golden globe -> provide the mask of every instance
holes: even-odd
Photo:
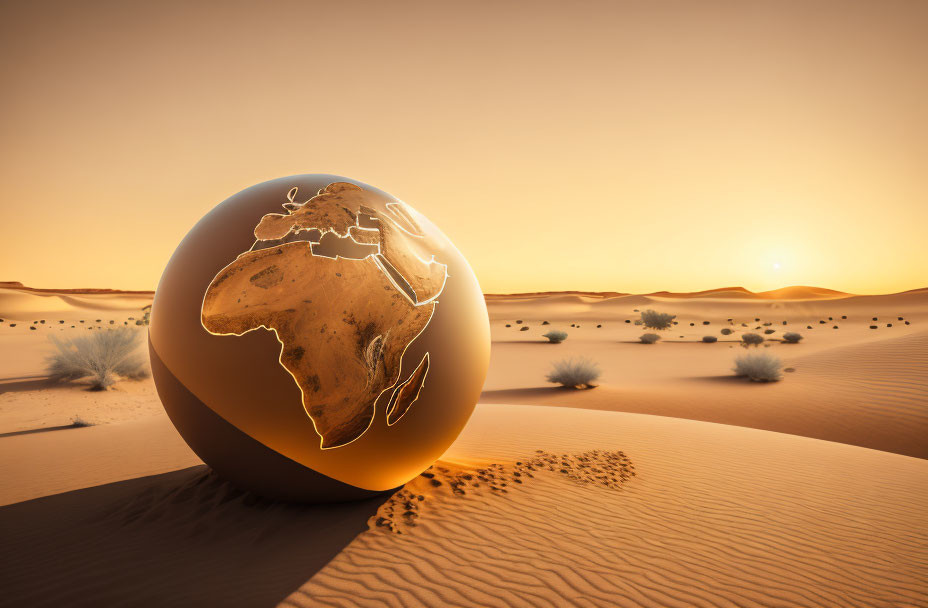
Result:
[[[260,183],[229,198],[203,217],[183,239],[165,269],[153,302],[149,339],[153,376],[164,407],[183,438],[205,463],[234,484],[272,498],[303,501],[334,501],[359,498],[400,486],[433,463],[455,439],[471,415],[486,375],[489,359],[489,326],[483,295],[466,260],[431,222],[406,203],[367,184],[334,175],[298,175]]]

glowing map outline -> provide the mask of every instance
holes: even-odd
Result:
[[[388,228],[397,228],[405,239],[421,239],[420,245],[428,244],[428,237],[421,231],[413,216],[401,201],[385,203],[386,213],[361,204],[353,212],[344,205],[339,209],[309,208],[305,215],[312,215],[314,211],[322,216],[339,210],[338,224],[345,227],[341,232],[332,225],[303,225],[300,218],[292,219],[287,227],[286,220],[309,205],[320,203],[326,196],[345,192],[362,198],[369,193],[361,187],[347,182],[333,182],[302,203],[296,202],[298,187],[291,187],[283,204],[286,214],[265,214],[255,227],[255,241],[249,249],[241,253],[214,276],[206,290],[201,305],[201,325],[210,335],[239,337],[259,329],[272,331],[281,348],[277,362],[293,379],[301,394],[301,404],[320,440],[320,450],[333,449],[351,444],[365,435],[378,416],[378,406],[387,392],[391,395],[383,407],[388,428],[398,423],[418,399],[425,382],[430,364],[430,355],[427,351],[420,362],[408,376],[404,378],[404,360],[410,345],[419,338],[431,322],[448,277],[448,266],[436,261],[433,253],[427,261],[418,255],[413,247],[401,250],[400,265],[409,265],[404,256],[410,256],[428,270],[428,276],[416,283],[427,297],[419,301],[419,294],[408,278],[390,262],[384,250],[390,234]],[[288,345],[273,324],[261,323],[243,331],[221,332],[207,328],[207,302],[214,287],[226,279],[225,275],[246,255],[268,249],[277,249],[280,254],[284,248],[308,244],[311,257],[364,262],[369,258],[387,281],[415,310],[431,304],[431,310],[421,328],[403,346],[396,364],[395,377],[391,378],[384,372],[385,386],[370,403],[370,418],[365,426],[348,440],[327,446],[326,439],[310,409],[313,404],[309,402],[300,378],[284,363],[284,355]],[[362,257],[343,256],[338,250],[333,257],[322,252],[323,236],[332,232],[338,240],[335,246],[349,241],[355,245],[376,248]],[[392,414],[400,405],[397,400],[413,380],[419,383],[398,417],[391,421]],[[269,217],[278,239],[260,238],[259,231]],[[380,339],[375,370],[382,360],[384,336],[380,333],[368,344],[369,349]],[[307,237],[318,232],[318,239],[298,238],[281,242],[291,236],[295,237],[304,232]],[[441,268],[441,283],[435,289],[435,267]],[[346,223],[343,211],[351,211],[354,223]],[[377,221],[376,226],[362,226],[362,216],[370,223]],[[314,407],[336,407],[325,403]],[[399,284],[398,278],[406,282],[405,286]],[[430,280],[432,289],[428,290]]]

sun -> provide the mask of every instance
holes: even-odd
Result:
[[[776,270],[780,270],[781,266],[779,262],[774,262],[773,265],[773,269]]]

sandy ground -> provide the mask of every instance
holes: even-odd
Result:
[[[481,401],[487,403],[521,403],[645,413],[729,424],[806,436],[928,458],[928,308],[928,289],[894,295],[784,300],[749,298],[627,296],[604,299],[572,295],[537,298],[491,298],[489,307],[494,340],[490,371]],[[775,354],[792,370],[781,382],[763,385],[734,378],[731,370],[735,357],[745,351],[738,346],[743,332],[761,333],[772,329],[765,351]],[[555,360],[582,356],[597,362],[603,373],[600,387],[591,391],[554,391],[544,378]],[[633,325],[639,311],[650,308],[677,315],[677,324],[656,345],[641,345],[637,338],[649,330]],[[560,345],[549,344],[541,335],[552,328],[568,331],[568,339]],[[793,330],[805,336],[799,344],[781,343],[781,334]],[[719,338],[713,345],[700,342],[706,334]],[[807,296],[815,294],[795,291],[786,295]],[[720,332],[725,327],[734,330],[728,337]]]
[[[928,606],[928,421],[928,292],[853,298],[825,291],[793,290],[758,297],[735,291],[688,295],[590,297],[578,295],[492,297],[493,358],[483,397],[469,426],[439,463],[398,492],[355,504],[314,507],[271,504],[215,479],[181,440],[160,407],[151,381],[124,382],[105,394],[45,382],[42,372],[49,334],[96,331],[80,327],[129,323],[151,299],[141,294],[52,294],[0,288],[0,506],[0,588],[8,605],[439,606]],[[742,349],[730,340],[757,327],[802,332],[803,343],[768,346],[794,370],[774,385],[731,380],[730,367]],[[603,369],[602,385],[586,392],[553,388],[543,380],[552,362],[566,356],[589,356]],[[633,342],[644,330],[629,323],[646,307],[676,314],[678,323],[656,346]],[[541,334],[552,327],[570,332],[563,345],[545,344]],[[63,429],[77,416],[95,426]],[[697,341],[710,333],[721,339],[713,345]]]

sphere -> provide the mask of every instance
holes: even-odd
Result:
[[[153,376],[166,412],[185,441],[216,473],[240,487],[274,499],[321,502],[361,498],[403,485],[435,461],[454,441],[473,412],[488,370],[490,344],[488,316],[482,292],[466,260],[429,220],[401,200],[364,183],[334,175],[297,175],[257,184],[220,203],[191,229],[170,259],[156,291],[150,317],[149,342]]]

